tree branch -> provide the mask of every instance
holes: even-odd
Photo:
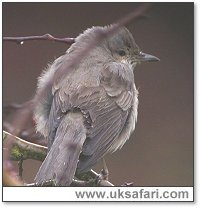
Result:
[[[29,142],[22,139],[9,133],[5,131],[2,132],[5,133],[5,134],[11,136],[7,139],[11,139],[13,140],[13,144],[10,150],[11,154],[11,159],[17,161],[29,159],[33,159],[37,160],[42,161],[45,159],[47,152],[47,147]]]
[[[44,35],[38,36],[34,36],[18,37],[3,37],[3,41],[8,41],[17,43],[22,45],[25,41],[38,40],[46,40],[50,41],[59,42],[65,43],[69,45],[73,44],[75,41],[75,39],[73,38],[57,38],[53,36],[50,34],[46,34]]]
[[[18,137],[13,135],[6,131],[3,131],[4,134],[9,135],[9,139],[13,138],[12,139],[13,141],[13,145],[10,150],[11,154],[11,159],[17,161],[25,160],[28,159],[32,159],[42,161],[44,160],[47,154],[47,147],[29,142],[22,139]],[[98,181],[99,174],[92,170],[86,173],[80,174],[79,173],[78,177],[83,178],[88,174],[87,178],[88,180],[87,181],[79,180],[74,179],[71,185],[72,186],[90,186],[94,185],[99,186],[113,186],[113,184],[106,180],[101,180],[101,177]],[[43,186],[50,186],[51,183],[48,181],[41,185]],[[32,183],[34,184],[27,184],[27,186],[37,186],[39,185]],[[8,138],[4,138],[5,141]]]

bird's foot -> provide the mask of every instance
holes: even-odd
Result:
[[[102,180],[103,181],[104,180],[105,182],[105,180],[108,181],[109,172],[105,161],[103,158],[103,168],[100,172],[98,176],[96,178],[96,182],[98,186]]]

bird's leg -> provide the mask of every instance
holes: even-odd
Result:
[[[108,168],[106,164],[106,162],[104,158],[103,159],[103,168],[101,172],[102,172],[103,178],[104,180],[108,180],[109,173]]]
[[[103,168],[100,172],[96,179],[97,183],[97,184],[101,184],[99,183],[103,180],[106,180],[107,182],[109,173],[104,157],[103,159]]]

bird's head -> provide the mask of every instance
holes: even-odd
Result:
[[[132,35],[127,28],[123,27],[118,31],[118,32],[111,37],[106,40],[106,42],[108,49],[114,58],[118,61],[123,62],[127,62],[132,65],[134,66],[139,63],[146,62],[160,61],[158,60],[160,59],[155,56],[149,54],[143,53],[136,43]]]

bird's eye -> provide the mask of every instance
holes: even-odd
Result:
[[[121,50],[118,52],[120,56],[125,56],[126,54],[127,53],[123,50]]]

